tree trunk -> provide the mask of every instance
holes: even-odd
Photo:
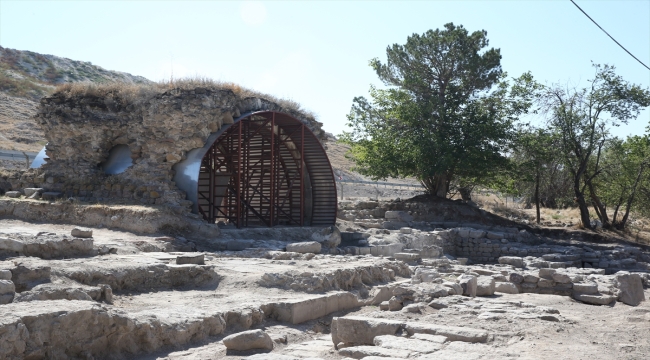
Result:
[[[539,168],[536,174],[535,187],[535,194],[536,214],[536,218],[537,224],[540,224],[541,217],[540,214],[540,202],[539,191],[540,177]]]
[[[602,224],[602,227],[607,229],[611,227],[611,223],[610,222],[607,214],[605,205],[601,202],[599,197],[596,194],[594,190],[593,184],[589,180],[588,186],[590,194],[590,197],[593,203],[593,205],[599,217]]]
[[[578,204],[580,212],[581,221],[584,228],[591,229],[591,225],[589,215],[589,209],[582,192],[580,188],[580,176],[574,175],[574,186],[575,200]]]
[[[448,189],[448,177],[446,173],[442,173],[434,175],[434,178],[435,192],[433,192],[434,195],[441,198],[445,198],[447,197]]]
[[[470,201],[472,200],[471,196],[472,188],[470,187],[460,187],[458,190],[460,194],[463,201]]]
[[[646,166],[644,162],[640,168],[637,177],[633,186],[632,191],[627,201],[625,213],[622,220],[618,225],[617,228],[624,229],[629,215],[630,209],[635,197],[638,185],[640,181]]]

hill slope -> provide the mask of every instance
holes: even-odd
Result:
[[[44,144],[44,137],[42,131],[31,119],[35,112],[40,98],[53,92],[57,85],[70,82],[91,82],[98,83],[115,82],[138,83],[151,83],[151,81],[143,77],[121,72],[107,70],[87,62],[73,60],[52,55],[45,55],[29,51],[23,51],[5,48],[0,46],[0,149],[26,151],[39,151]]]

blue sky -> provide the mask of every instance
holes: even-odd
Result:
[[[590,62],[614,64],[626,80],[650,87],[650,72],[623,51],[582,14],[570,1],[357,1],[282,2],[170,1],[0,1],[0,46],[54,55],[91,62],[107,69],[127,72],[159,80],[177,77],[201,75],[224,81],[231,81],[256,90],[295,100],[317,115],[327,131],[338,134],[345,129],[346,117],[354,96],[367,95],[370,84],[381,84],[367,62],[373,58],[385,59],[385,48],[392,43],[403,44],[411,34],[442,27],[447,22],[464,25],[469,31],[486,30],[492,47],[501,48],[503,68],[513,77],[529,70],[542,83],[568,83],[573,86],[583,85],[594,73]],[[650,65],[650,0],[610,1],[575,0],[588,14],[644,63]],[[650,111],[646,110],[634,123],[614,130],[615,135],[641,134],[650,121]]]

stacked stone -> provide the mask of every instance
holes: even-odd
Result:
[[[185,200],[185,193],[179,190],[172,180],[175,173],[172,166],[185,158],[188,151],[204,146],[209,136],[244,113],[262,110],[280,111],[291,115],[302,121],[319,139],[324,139],[325,135],[321,124],[310,115],[288,106],[257,97],[244,98],[227,89],[198,87],[193,89],[173,89],[160,93],[142,97],[111,91],[81,94],[57,93],[43,99],[35,119],[44,130],[48,143],[46,151],[49,161],[40,168],[6,174],[0,180],[0,192],[30,188],[43,188],[47,191],[60,192],[62,197],[76,197],[88,201],[102,201],[115,200],[131,203],[154,204],[165,204],[189,210],[191,202]],[[111,149],[118,145],[128,145],[134,164],[121,174],[105,175],[99,165],[106,160]]]

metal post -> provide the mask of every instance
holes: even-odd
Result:
[[[237,227],[240,228],[242,227],[241,218],[241,188],[242,188],[241,184],[242,156],[241,151],[242,131],[241,126],[242,122],[240,121],[238,124],[238,143],[237,156],[238,154],[237,183],[236,189],[237,193],[236,201],[237,213],[236,215]]]
[[[301,139],[300,162],[300,202],[300,226],[304,226],[304,167],[303,169],[304,163],[304,142],[305,138],[304,133],[305,126],[303,123],[301,126]]]
[[[270,203],[270,225],[271,227],[275,225],[275,212],[276,200],[275,193],[276,189],[275,174],[275,164],[276,166],[275,158],[276,154],[275,153],[275,112],[272,113],[271,126],[271,170]]]
[[[209,173],[209,200],[208,204],[209,208],[209,222],[213,224],[215,219],[214,208],[215,204],[214,203],[214,187],[216,186],[214,174],[214,163],[215,159],[214,148],[209,149],[207,164]]]

